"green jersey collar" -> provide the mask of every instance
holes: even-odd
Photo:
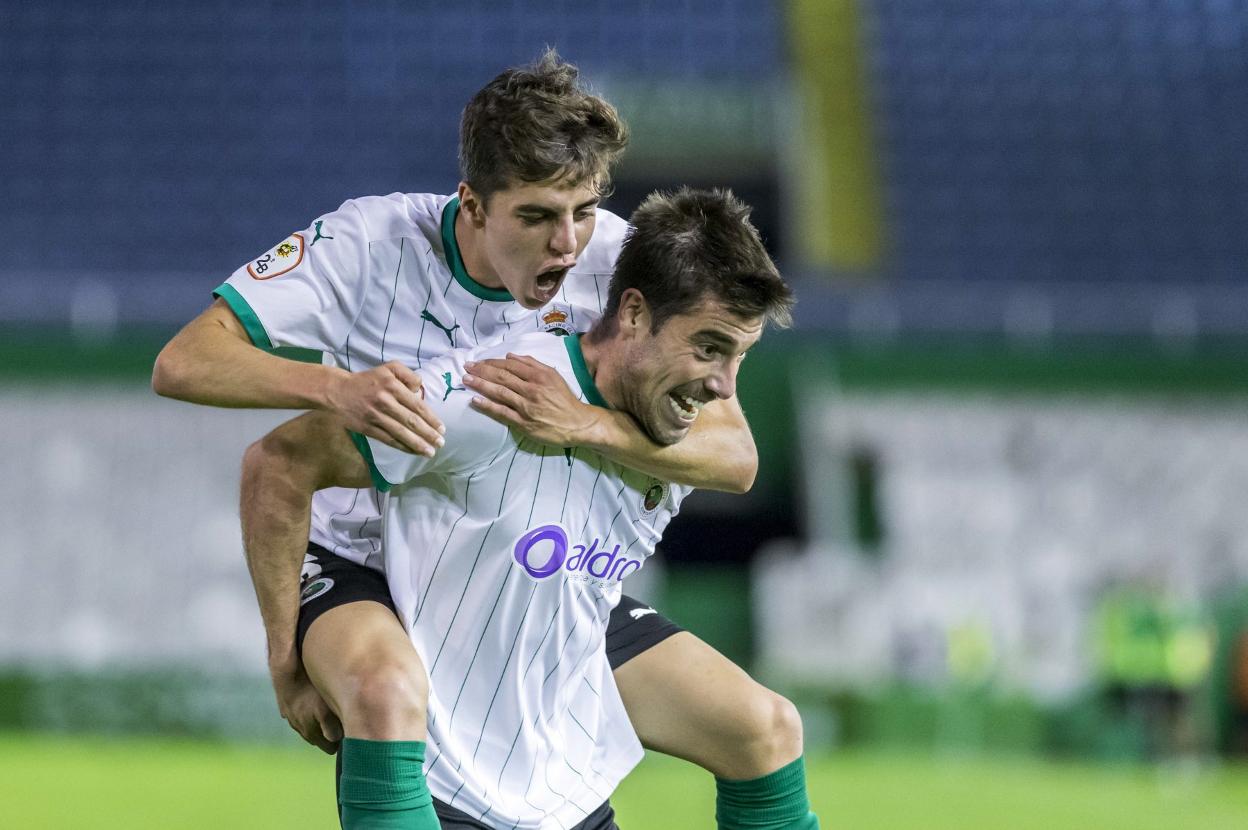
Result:
[[[610,409],[609,405],[601,395],[586,364],[580,342],[581,334],[577,334],[561,338],[569,355],[574,374],[585,396],[587,402],[592,405]]]
[[[472,278],[466,271],[455,235],[455,224],[460,206],[460,199],[456,196],[449,201],[443,210],[441,226],[441,234],[447,263],[455,280],[466,290],[473,295],[483,300],[495,302],[513,302],[513,296],[505,289],[490,288],[482,285]]]

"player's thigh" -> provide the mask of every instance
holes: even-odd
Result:
[[[800,755],[800,724],[790,702],[753,680],[747,673],[692,633],[682,631],[635,655],[613,671],[616,683],[636,733],[647,748],[691,761],[725,778],[748,778],[767,773]]]
[[[404,629],[392,610],[374,601],[356,601],[330,609],[310,625],[303,647],[303,663],[311,679],[335,710],[340,712],[375,679],[396,678],[423,698],[425,691],[425,674],[423,665]]]
[[[422,720],[428,685],[424,667],[393,608],[384,575],[311,546],[305,567],[304,594],[299,623],[299,641],[304,666],[317,688],[340,717],[376,701],[377,708],[416,710]]]

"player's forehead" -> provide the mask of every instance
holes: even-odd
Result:
[[[670,334],[693,341],[711,341],[729,353],[745,352],[760,339],[764,329],[765,319],[761,316],[742,316],[717,298],[705,297],[688,311],[676,314],[668,320],[666,325],[671,327]]]
[[[560,212],[594,206],[600,199],[600,190],[594,181],[569,181],[565,179],[553,179],[540,182],[512,182],[505,188],[495,191],[491,197],[492,206],[511,211],[524,208]]]

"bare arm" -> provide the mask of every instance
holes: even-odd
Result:
[[[757,450],[747,422],[736,396],[727,400],[710,402],[704,407],[686,437],[675,445],[661,446],[651,441],[631,417],[618,411],[604,410],[598,413],[597,429],[591,432],[581,444],[621,464],[664,480],[692,487],[735,493],[745,493],[752,487],[758,468]]]
[[[286,360],[254,346],[242,324],[224,301],[220,299],[184,327],[161,351],[153,368],[152,387],[158,394],[190,402],[223,407],[309,409],[337,413],[349,428],[409,452],[431,456],[441,441],[442,424],[424,403],[420,379],[412,370],[394,361],[371,370],[351,373],[336,367]]]
[[[321,413],[310,413],[283,424],[249,447],[244,456],[240,496],[240,513],[245,553],[266,633],[270,672],[282,716],[307,740],[330,753],[342,734],[334,716],[307,678],[296,651],[295,638],[300,602],[300,575],[309,532],[312,493],[325,486],[370,486],[366,464],[351,444],[341,419]]]
[[[621,464],[660,479],[694,487],[743,494],[752,486],[758,467],[757,449],[737,398],[707,403],[686,437],[677,444],[663,447],[653,442],[628,414],[587,405],[576,398],[556,370],[531,358],[510,356],[504,360],[488,360],[473,364],[463,383],[481,396],[473,401],[474,407],[538,441],[557,446],[585,446]]]

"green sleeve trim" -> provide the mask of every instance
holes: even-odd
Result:
[[[512,302],[514,297],[505,289],[488,288],[475,280],[467,273],[455,236],[454,228],[460,205],[459,197],[454,197],[448,202],[443,211],[441,226],[441,235],[447,263],[455,280],[468,292],[481,299],[493,302]]]
[[[610,409],[609,405],[601,395],[586,364],[581,346],[581,333],[562,338],[570,358],[573,371],[576,378],[588,403],[595,406]]]
[[[213,291],[213,296],[218,297],[225,301],[235,315],[240,321],[254,345],[267,351],[272,351],[274,347],[258,317],[242,295],[232,285],[224,283]]]
[[[357,450],[361,453],[368,466],[371,479],[375,488],[380,492],[387,492],[394,486],[385,479],[376,466],[368,439],[362,435],[354,432],[348,431],[350,437]]]

